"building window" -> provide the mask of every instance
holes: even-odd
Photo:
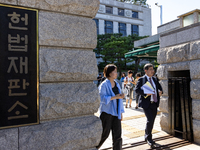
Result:
[[[134,34],[139,35],[139,30],[138,25],[131,25],[131,34],[134,35]]]
[[[126,24],[124,23],[119,23],[119,33],[122,33],[122,36],[126,36]]]
[[[118,7],[118,15],[123,16],[124,16],[124,9],[119,9]]]
[[[99,35],[99,20],[97,19],[92,19],[95,21],[97,30],[97,35]]]
[[[113,22],[109,21],[105,21],[105,33],[113,33]]]
[[[138,18],[138,12],[132,11],[132,18]]]
[[[183,17],[183,27],[190,25],[194,23],[194,17],[192,13],[191,15],[190,15]]]
[[[110,7],[106,6],[106,13],[113,14],[113,7]]]

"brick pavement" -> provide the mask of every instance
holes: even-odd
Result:
[[[122,122],[122,128],[123,148],[125,150],[143,150],[150,149],[150,148],[146,143],[144,140],[144,131],[146,123],[146,117],[145,117],[142,109],[141,108],[137,109],[135,109],[135,100],[133,100],[132,104],[132,108],[125,108],[125,112],[123,115],[124,120]],[[173,150],[171,149],[178,150],[200,150],[200,146],[198,145],[192,144],[187,141],[185,141],[181,139],[173,137],[161,130],[160,123],[160,114],[158,113],[157,117],[156,117],[154,125],[153,138],[156,142],[157,144],[157,148],[155,149]],[[105,142],[100,149],[101,150],[111,150],[112,148],[112,135],[110,134],[108,138]],[[125,105],[125,99],[124,101],[124,107]]]

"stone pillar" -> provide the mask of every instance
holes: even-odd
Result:
[[[118,15],[118,8],[117,7],[113,7],[113,13],[114,15]]]
[[[194,23],[198,23],[199,21],[199,12],[194,12],[193,17],[194,15]]]
[[[99,19],[99,34],[105,34],[105,21],[101,19]]]
[[[113,22],[113,33],[119,33],[119,31],[118,26],[119,26],[118,22],[114,21]]]
[[[131,35],[131,24],[126,24],[126,28],[127,36],[130,35]]]
[[[25,7],[33,8],[39,10],[39,52],[40,86],[39,90],[40,102],[40,124],[36,125],[0,130],[1,138],[0,143],[0,149],[17,150],[53,150],[77,150],[82,149],[93,150],[100,140],[102,131],[101,120],[94,115],[98,108],[100,100],[97,88],[93,83],[97,76],[98,72],[95,55],[93,50],[96,46],[97,40],[96,29],[96,25],[92,18],[94,18],[99,8],[99,0],[94,0],[90,1],[86,0],[73,1],[69,0],[59,1],[39,0],[35,1],[29,0],[14,0],[8,1],[4,0],[0,0],[0,3],[9,4]]]
[[[146,36],[142,33],[144,33],[144,29],[143,31],[144,27],[145,26],[139,25],[138,24],[139,32],[139,36]]]

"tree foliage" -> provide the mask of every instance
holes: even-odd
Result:
[[[130,3],[138,5],[146,5],[147,4],[146,1],[148,0],[115,0],[118,1],[123,2]]]
[[[99,70],[103,70],[103,69],[107,64],[111,63],[115,64],[118,68],[119,73],[120,71],[120,75],[123,70],[133,70],[136,72],[137,72],[139,67],[140,59],[137,58],[129,59],[130,58],[126,59],[125,57],[125,53],[132,51],[132,50],[134,47],[134,41],[138,40],[142,38],[144,38],[147,36],[141,37],[140,37],[137,35],[130,35],[127,37],[122,37],[122,34],[118,33],[120,34],[110,34],[98,35],[97,47],[94,50],[95,53],[97,58],[102,58],[103,62],[101,62],[98,66]],[[136,62],[131,65],[126,65],[129,63],[134,61]]]

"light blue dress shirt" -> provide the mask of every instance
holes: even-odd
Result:
[[[121,120],[121,113],[122,113],[126,112],[124,111],[123,100],[121,99],[119,99],[118,108],[118,112],[119,112],[117,115],[117,101],[116,99],[112,100],[111,99],[110,101],[111,97],[115,96],[114,91],[113,93],[112,88],[110,80],[106,79],[106,80],[102,82],[98,88],[99,88],[99,90],[100,98],[101,98],[99,110],[100,110],[100,115],[103,111],[104,112],[108,114],[112,114],[110,115],[117,116],[119,120],[120,118]],[[121,93],[121,89],[119,84],[115,81],[118,88],[120,95]]]

